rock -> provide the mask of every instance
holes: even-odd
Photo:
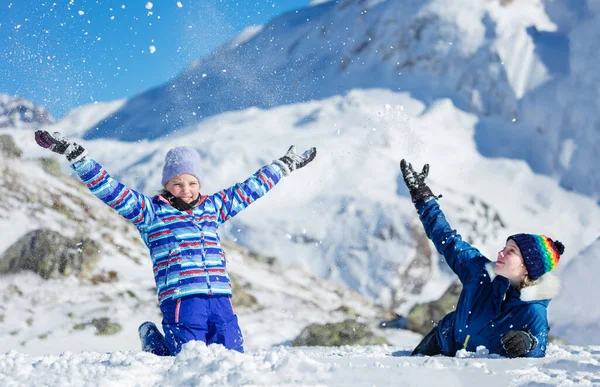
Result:
[[[430,246],[429,240],[420,223],[417,225],[411,225],[410,229],[413,239],[416,243],[414,256],[404,271],[400,276],[400,287],[394,291],[392,309],[396,308],[405,301],[403,298],[397,298],[397,294],[402,294],[419,295],[428,281],[431,275],[433,258],[433,252]]]
[[[224,240],[220,242],[222,246],[226,253],[228,250],[236,251],[242,255],[246,258],[250,259],[257,262],[265,264],[269,266],[273,269],[280,269],[280,263],[277,257],[271,256],[265,256],[254,251],[248,249],[229,241]]]
[[[332,346],[355,345],[378,345],[389,344],[383,337],[375,335],[372,331],[366,324],[358,322],[353,319],[348,319],[342,322],[322,324],[312,324],[304,328],[300,335],[290,344],[293,346]]]
[[[119,280],[119,276],[117,272],[112,270],[111,270],[107,272],[103,271],[94,275],[90,278],[90,282],[95,285],[99,284],[100,283],[109,283],[116,282]]]
[[[63,175],[62,170],[60,164],[57,159],[48,157],[44,157],[39,159],[39,161],[41,164],[44,171],[49,174],[53,176],[59,177]]]
[[[4,134],[0,136],[0,153],[4,155],[9,158],[20,158],[22,155],[22,151],[15,143],[13,138],[9,135]]]
[[[279,267],[279,262],[277,258],[278,257],[270,256],[265,256],[249,250],[248,255],[249,258],[261,263],[267,264],[268,266],[275,267]]]
[[[408,329],[425,335],[448,313],[454,310],[457,304],[462,289],[462,285],[459,281],[450,286],[442,296],[437,300],[426,303],[415,305],[408,314]]]
[[[121,331],[122,327],[119,323],[111,321],[108,317],[92,319],[90,323],[92,325],[96,328],[96,335],[112,335],[117,333]]]
[[[245,291],[250,289],[251,285],[248,283],[242,284],[238,276],[231,273],[229,274],[231,281],[233,295],[231,299],[234,308],[239,307],[252,307],[257,305],[257,299],[252,295]]]
[[[100,259],[99,246],[95,241],[87,238],[79,239],[70,239],[53,230],[39,229],[30,232],[21,238],[5,251],[0,260],[0,273],[14,273],[25,270],[32,271],[46,279],[63,277],[73,275],[84,277],[88,277],[96,266]]]
[[[95,335],[101,336],[104,335],[111,335],[119,333],[122,329],[121,324],[111,321],[111,319],[107,317],[100,318],[95,318],[88,322],[74,325],[73,328],[75,330],[82,330],[89,326],[93,326],[97,329]]]

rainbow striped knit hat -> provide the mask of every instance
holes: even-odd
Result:
[[[519,248],[523,257],[525,265],[527,269],[528,275],[532,280],[537,280],[543,275],[555,269],[560,259],[560,255],[564,252],[564,245],[558,241],[554,241],[546,236],[542,235],[528,234],[521,233],[510,236],[507,240],[511,239],[515,241]]]

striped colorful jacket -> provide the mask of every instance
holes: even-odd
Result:
[[[115,210],[122,216],[136,226],[150,251],[158,295],[159,303],[192,294],[231,295],[231,282],[227,272],[225,254],[221,247],[217,230],[219,226],[262,196],[277,184],[283,175],[281,169],[274,164],[263,167],[245,181],[211,195],[201,197],[199,202],[192,210],[180,211],[171,206],[168,201],[159,195],[150,198],[126,187],[111,177],[103,167],[91,158],[84,158],[71,166],[93,194]]]

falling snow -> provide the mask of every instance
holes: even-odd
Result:
[[[377,156],[362,159],[354,164],[354,156],[347,156],[346,164],[352,164],[352,168],[342,165],[332,155],[329,160],[324,152],[319,162],[329,165],[339,177],[344,174],[354,176],[355,171],[364,172],[371,169],[379,172],[370,176],[370,186],[381,188],[382,191],[390,185],[389,182],[396,178],[397,170],[392,174],[382,169],[380,164],[369,165],[373,158],[381,163],[385,162],[391,165],[401,152],[410,153],[411,151],[419,157],[436,159],[437,155],[448,155],[448,149],[455,149],[460,147],[464,154],[462,155],[469,163],[456,163],[455,160],[446,160],[441,157],[437,161],[433,160],[432,165],[438,165],[438,177],[441,186],[451,186],[453,181],[449,176],[460,171],[461,177],[474,183],[470,184],[469,189],[482,197],[490,198],[490,201],[502,208],[504,212],[521,214],[528,210],[529,212],[538,211],[535,219],[522,219],[514,215],[514,219],[510,219],[510,226],[529,226],[525,228],[531,228],[540,224],[543,224],[553,232],[561,236],[574,241],[570,246],[583,247],[582,242],[590,238],[578,235],[576,231],[570,230],[571,227],[578,227],[581,226],[577,221],[588,222],[597,228],[598,224],[594,220],[595,205],[592,203],[589,211],[583,211],[589,203],[583,201],[583,199],[565,194],[558,183],[544,176],[541,176],[522,166],[521,159],[518,163],[510,161],[512,158],[502,159],[501,162],[481,156],[481,149],[478,149],[475,145],[481,146],[482,142],[475,144],[472,136],[465,136],[457,131],[450,136],[445,132],[436,128],[436,126],[445,127],[450,122],[457,127],[473,129],[469,120],[479,119],[476,113],[466,112],[454,107],[452,103],[445,105],[438,101],[432,101],[432,108],[423,113],[417,112],[416,106],[420,106],[420,100],[396,96],[393,92],[381,91],[363,95],[362,90],[356,91],[351,94],[352,98],[340,97],[341,94],[335,97],[344,98],[344,103],[349,103],[346,99],[351,100],[357,109],[348,109],[340,116],[336,116],[337,125],[343,126],[345,133],[341,134],[340,128],[335,134],[342,141],[346,132],[353,133],[354,137],[362,135],[362,132],[355,131],[354,125],[365,118],[356,111],[360,112],[365,110],[374,111],[382,105],[369,104],[374,100],[379,102],[393,100],[395,98],[400,99],[396,103],[407,103],[407,113],[414,117],[413,121],[430,130],[423,131],[422,137],[437,140],[441,138],[442,141],[425,141],[426,144],[419,147],[404,147],[404,145],[399,145],[394,149],[394,152],[378,149]],[[600,361],[600,356],[595,352],[595,348],[585,348],[583,350],[580,347],[560,346],[552,346],[548,358],[540,361],[540,362],[525,360],[521,363],[515,361],[508,366],[499,366],[499,362],[489,361],[485,359],[490,355],[484,348],[478,348],[475,354],[462,351],[458,357],[467,358],[459,363],[444,358],[414,359],[405,356],[406,359],[389,357],[390,351],[387,348],[375,348],[376,349],[364,350],[364,349],[344,348],[333,354],[328,349],[316,349],[311,352],[309,349],[289,350],[284,350],[270,348],[265,350],[265,346],[256,345],[253,349],[263,348],[257,357],[256,354],[249,355],[245,357],[235,357],[227,352],[210,348],[210,352],[206,348],[196,346],[188,350],[187,354],[176,359],[163,359],[161,369],[155,369],[150,373],[143,376],[148,379],[143,379],[152,385],[152,382],[163,377],[163,374],[168,375],[171,368],[176,369],[178,365],[177,361],[192,360],[197,364],[210,370],[217,359],[221,363],[225,362],[232,371],[232,376],[227,374],[226,370],[220,369],[211,376],[219,375],[220,372],[223,378],[234,377],[235,372],[245,374],[246,380],[255,381],[258,384],[268,379],[252,379],[260,377],[248,370],[247,367],[258,369],[272,367],[275,363],[285,371],[285,364],[277,363],[277,359],[290,359],[308,369],[315,369],[315,384],[331,384],[331,376],[342,377],[342,372],[354,373],[354,377],[361,377],[363,374],[355,371],[358,367],[353,367],[352,363],[337,366],[340,357],[338,353],[343,354],[343,357],[353,359],[356,365],[364,363],[371,366],[364,368],[371,371],[370,380],[363,380],[372,384],[380,382],[377,378],[381,378],[381,382],[386,382],[376,369],[392,370],[393,368],[406,367],[406,373],[420,372],[420,368],[424,368],[423,377],[427,377],[427,373],[444,372],[450,376],[461,375],[460,368],[470,368],[470,371],[479,370],[485,376],[479,375],[482,383],[486,381],[483,378],[492,371],[495,373],[497,378],[510,379],[520,385],[541,384],[551,378],[561,377],[566,384],[598,381],[585,373],[586,369],[599,373],[597,364]],[[118,378],[116,375],[119,371],[124,371],[133,380],[138,376],[140,370],[145,368],[151,369],[157,362],[152,358],[140,358],[138,354],[113,352],[112,357],[102,362],[96,362],[95,359],[105,356],[100,354],[67,355],[58,357],[54,355],[50,355],[40,362],[39,359],[30,358],[17,352],[6,353],[0,357],[0,371],[7,369],[9,371],[6,374],[12,378],[7,381],[26,381],[26,373],[31,373],[35,382],[43,384],[46,372],[55,368],[59,368],[58,365],[71,365],[76,374],[75,380],[85,382],[88,373],[102,375],[108,382],[117,382]],[[560,306],[560,313],[555,313],[554,316],[559,316],[563,318],[556,321],[554,329],[561,337],[573,337],[571,343],[584,345],[589,341],[590,333],[595,333],[600,338],[600,329],[592,331],[591,328],[584,332],[580,328],[582,324],[573,324],[572,313],[579,316],[586,316],[586,311],[590,327],[598,318],[596,314],[590,315],[589,310],[593,311],[593,305],[587,306],[585,310],[576,310],[574,313],[572,305],[581,304],[578,298],[579,294],[583,293],[578,289],[570,291],[569,298],[552,304],[556,307]],[[261,134],[268,133],[270,120],[278,122],[277,126],[272,132],[277,134],[271,137],[276,138],[283,130],[289,129],[289,133],[297,133],[295,121],[287,118],[306,115],[317,106],[326,108],[324,110],[329,112],[338,112],[340,106],[339,100],[329,101],[325,99],[311,102],[312,105],[293,104],[285,108],[289,110],[276,110],[283,109],[279,107],[267,112],[260,112],[260,119],[265,121],[264,127],[261,128]],[[503,170],[502,168],[507,167],[506,173],[501,173],[496,178],[500,184],[504,182],[505,185],[511,184],[511,178],[506,176],[514,176],[516,170],[518,176],[525,176],[527,181],[522,183],[523,192],[527,192],[523,196],[531,200],[520,200],[518,193],[503,193],[498,197],[496,191],[488,190],[486,183],[478,183],[488,177],[489,169],[483,171],[483,166],[493,166]],[[98,36],[99,33],[91,28],[96,26],[90,20],[95,13],[91,7],[84,6],[86,9],[76,11],[79,16],[87,15],[86,18],[76,18],[75,12],[76,8],[69,8],[69,17],[75,19],[72,24],[78,23],[78,26],[85,24],[85,30],[77,29],[77,37],[83,40],[78,43],[83,46],[84,43],[93,43],[95,48],[111,42],[110,37],[104,34],[104,39]],[[278,213],[277,219],[283,218],[286,225],[286,230],[293,230],[293,225],[299,225],[284,217],[287,215],[284,215],[295,209],[298,214],[304,215],[306,203],[301,203],[296,208],[294,202],[286,203],[285,211],[274,211]],[[71,63],[58,63],[61,59],[55,55],[46,55],[46,51],[38,53],[32,59],[50,67],[51,65],[53,70],[55,65],[70,69]],[[267,381],[273,382],[274,384],[291,382],[307,376],[307,373],[299,371],[286,374],[283,372],[279,374],[269,374],[271,378]],[[254,151],[250,149],[243,149],[245,159],[263,160],[265,154],[269,155],[269,161],[271,156],[270,152],[281,144],[274,142],[260,149],[260,152],[252,153]],[[133,39],[129,40],[127,45],[133,47],[129,52],[139,53],[141,48],[147,47],[151,55],[157,51],[153,41],[146,38],[140,42],[133,42]],[[367,281],[369,287],[376,287],[368,281],[372,281],[374,277],[377,282],[385,277],[379,273],[375,276],[362,278],[358,266],[350,266],[346,270],[355,277]],[[554,224],[546,213],[574,213],[573,217],[564,222],[564,226]],[[310,125],[320,128],[331,128],[336,126],[335,123],[325,121],[327,114],[321,116],[315,113],[315,122],[311,121]],[[219,72],[226,73],[228,70],[214,64],[212,66],[203,65],[201,69],[212,73],[211,79],[225,78],[225,76],[220,76]],[[504,116],[504,121],[515,123],[520,122],[515,125],[505,125],[503,129],[509,126],[521,129],[520,125],[527,125],[526,117],[519,115],[513,118],[512,115]],[[70,74],[73,77],[64,81],[79,88],[89,83],[81,75]],[[327,184],[313,177],[303,180],[303,176],[310,176],[306,173],[303,175],[300,172],[294,177],[300,181],[303,187],[310,187],[313,181],[318,180],[323,189],[323,184]],[[100,51],[97,59],[92,56],[76,57],[77,62],[88,63],[96,61],[113,60],[102,55]],[[386,128],[373,126],[371,121],[361,127],[370,132],[371,137],[385,131]],[[252,70],[262,68],[261,66],[270,70],[268,65],[270,61],[275,63],[274,57],[262,57],[266,63],[259,63],[255,66],[253,61],[249,66]],[[105,159],[111,162],[107,154],[102,155],[102,147],[93,141],[88,141],[91,150],[99,152],[99,159]],[[217,90],[210,90],[210,101],[227,102],[228,96],[222,97]],[[454,40],[446,44],[455,47],[462,45],[471,38],[455,36],[451,38]],[[29,32],[28,29],[32,24],[23,18],[17,20],[23,24],[23,29],[20,32],[12,31],[17,37]],[[239,118],[231,122],[230,125],[224,125],[224,127],[234,127],[234,125],[247,125],[248,128],[255,126],[245,123],[246,116],[234,116]],[[292,249],[297,249],[297,235],[283,234],[281,239],[287,240],[292,245]],[[327,74],[328,84],[319,84],[318,87],[324,89],[334,86],[337,80],[332,74]],[[397,44],[390,46],[391,42],[382,42],[378,48],[379,50],[398,50]],[[507,58],[507,71],[515,72],[521,70],[519,66],[512,66],[512,70],[510,64],[516,62],[514,58]],[[554,133],[550,122],[547,127],[539,128],[540,137],[543,137],[542,134],[551,135]],[[548,22],[546,18],[541,21],[535,19],[538,14],[531,14],[532,25],[543,25]],[[214,129],[216,137],[222,134],[223,139],[228,139],[229,134],[222,128]],[[230,67],[227,78],[237,79],[236,67]],[[351,149],[352,142],[349,142],[343,146],[347,148],[348,155],[356,155],[358,151]],[[153,9],[153,2],[144,3],[149,17],[154,13],[149,11]],[[88,71],[88,68],[80,73],[93,79],[97,72]],[[164,57],[168,47],[161,46],[161,55],[153,57],[153,60]],[[499,48],[499,55],[502,56],[502,43],[500,35],[495,42]],[[104,368],[114,368],[115,375],[113,380],[111,373],[102,374]],[[315,272],[323,272],[331,267],[321,267],[315,263]],[[328,143],[331,140],[329,137],[324,138],[314,137],[315,141],[321,141],[321,143]],[[567,161],[561,163],[562,168],[569,169],[571,157],[568,157]],[[22,24],[13,25],[11,24],[5,28],[10,29],[21,30]],[[216,115],[215,121],[229,123],[227,118]],[[131,25],[131,33],[137,35],[139,31],[138,25]],[[368,41],[370,42],[367,50],[375,46],[376,38],[371,39],[369,36]],[[57,374],[58,381],[60,377],[65,378],[64,382],[67,383],[70,376],[66,374]],[[68,4],[73,7],[80,5],[83,2],[71,0]],[[245,243],[260,243],[260,241],[253,241],[251,237],[245,236]],[[130,7],[139,12],[138,16],[146,12],[141,7]],[[512,73],[507,75],[510,79],[519,79],[528,77],[520,77]],[[85,99],[89,99],[95,102],[99,95],[89,96],[85,94]],[[302,234],[311,237],[312,230],[302,229]],[[110,63],[110,68],[113,72],[115,68],[120,71],[122,66],[115,66],[115,63]],[[578,279],[586,273],[583,270],[589,268],[590,263],[582,268],[582,272],[578,274]],[[188,376],[175,373],[175,378],[179,378],[181,382]],[[386,193],[386,200],[392,201],[390,198],[399,199],[395,197],[392,191],[389,195]],[[314,0],[311,3],[313,5],[325,3],[327,0]],[[220,168],[219,174],[222,174],[222,170],[227,169],[227,161],[222,161],[222,165],[226,165]],[[237,171],[240,164],[229,165],[229,169]],[[526,201],[536,208],[532,209],[519,203]],[[319,355],[315,357],[318,359],[313,361],[307,358],[311,353]],[[115,140],[116,153],[120,147],[126,147]],[[249,220],[253,218],[251,212],[243,219],[248,219],[248,223],[254,223]],[[456,197],[457,204],[461,200],[459,196],[450,192],[450,199],[453,195]],[[427,48],[426,35],[424,35],[422,47]],[[277,342],[283,342],[293,337],[291,334]],[[10,347],[20,351],[17,341]],[[360,62],[356,59],[346,59],[355,65]],[[514,27],[506,27],[509,23],[498,24],[507,30]],[[332,184],[330,188],[333,196],[335,193],[336,186]],[[361,16],[368,17],[366,9],[361,10]],[[600,251],[599,245],[590,257],[597,257],[596,251]],[[281,246],[276,246],[283,251],[288,245],[281,243]],[[401,62],[396,62],[397,58],[393,58],[389,63],[395,63],[400,66]],[[405,351],[410,346],[405,342],[401,343]],[[211,81],[203,81],[203,85],[207,85],[207,89],[212,83]],[[17,134],[25,145],[24,135],[21,133]],[[264,120],[264,117],[269,117],[269,114],[278,119]],[[184,7],[179,0],[175,3],[178,8]],[[268,221],[264,221],[264,230],[271,224]],[[263,219],[257,216],[255,220],[258,225]],[[333,236],[329,237],[332,247],[335,241]],[[306,39],[314,40],[315,35],[306,36]],[[587,233],[586,235],[591,233],[583,227],[581,233]],[[466,170],[463,168],[465,164],[473,165]],[[310,224],[310,221],[305,219],[301,224]],[[60,26],[63,27],[70,23],[65,20],[66,23],[61,23]],[[361,62],[365,68],[372,64]],[[573,274],[573,279],[569,282],[572,284],[577,280]],[[259,113],[251,111],[243,114],[259,114]],[[199,112],[199,116],[206,116],[204,111]],[[506,7],[505,9],[508,12],[515,8]],[[207,77],[206,73],[201,73],[202,79]],[[513,195],[512,201],[504,197]],[[370,57],[374,60],[379,60],[376,55]],[[384,263],[398,263],[394,261],[383,261]],[[32,347],[24,347],[23,352],[25,352]],[[341,50],[347,45],[344,43],[344,47],[333,47]],[[328,27],[330,31],[334,30],[335,26]],[[361,32],[355,34],[359,40]],[[58,95],[55,98],[65,98],[65,96]],[[378,178],[386,182],[379,184]],[[309,195],[311,192],[303,192],[303,195]],[[552,192],[550,198],[545,192]],[[490,249],[490,246],[484,245],[484,249]],[[8,4],[9,9],[12,8],[13,3]],[[350,181],[351,179],[340,179],[341,181]],[[402,211],[397,211],[401,216],[404,216]],[[292,256],[292,254],[282,254],[282,256]],[[61,81],[60,76],[52,75]],[[131,181],[135,180],[133,176],[129,176]],[[576,204],[563,204],[563,203],[575,202]],[[494,19],[496,15],[490,15],[489,17]],[[110,20],[114,20],[115,16],[110,16]],[[419,117],[426,116],[427,121]],[[330,367],[330,364],[336,364],[336,367]],[[499,27],[498,34],[503,34]],[[361,205],[368,209],[368,204]],[[381,218],[385,218],[386,213],[381,215]],[[335,230],[336,224],[334,222],[332,227]],[[122,22],[125,18],[121,17],[119,22]],[[220,178],[216,173],[214,179]],[[125,9],[125,4],[121,5],[121,8]],[[572,76],[569,74],[565,75],[565,78]],[[186,87],[178,87],[178,91]],[[410,128],[402,128],[408,132]],[[228,176],[239,172],[231,172]],[[462,214],[453,213],[457,217]],[[374,358],[378,360],[372,362],[371,358]],[[190,114],[196,116],[196,111]],[[290,188],[291,182],[286,182]],[[346,222],[345,227],[352,222]],[[364,154],[366,151],[363,149],[360,150]],[[241,229],[234,229],[241,233]],[[478,22],[474,19],[473,25]],[[112,26],[117,25],[118,23],[112,23]],[[446,65],[443,61],[440,66]],[[256,141],[257,144],[262,144],[262,142]],[[141,153],[139,158],[144,159]],[[362,211],[364,208],[361,208],[356,211]],[[557,373],[556,368],[562,371]],[[519,18],[516,16],[514,18],[516,21]],[[532,52],[531,57],[536,57]],[[134,20],[140,20],[134,16]],[[469,115],[469,119],[463,117]],[[351,174],[345,170],[351,170]],[[321,214],[324,218],[327,214]],[[18,8],[19,1],[15,7]],[[46,43],[41,40],[42,45]],[[544,198],[544,200],[538,200],[539,198]],[[410,379],[416,381],[418,378]],[[352,71],[352,67],[349,68],[349,71]],[[204,145],[199,143],[196,146]],[[122,362],[117,364],[119,359]],[[110,367],[106,366],[111,362]],[[186,10],[191,6],[186,6]],[[370,351],[370,352],[360,352],[360,351]],[[175,362],[172,367],[171,362]],[[157,16],[157,19],[160,19],[160,16]],[[45,31],[45,34],[48,34],[48,31]],[[12,51],[9,54],[14,55]],[[369,58],[367,54],[364,57]],[[172,85],[172,88],[175,88],[175,85]],[[569,109],[563,109],[568,112]],[[443,145],[437,142],[443,142]],[[365,353],[364,360],[362,357]],[[188,28],[192,28],[191,24]],[[229,63],[237,63],[237,62],[229,62]],[[590,293],[594,291],[590,289]],[[221,63],[228,63],[228,62],[221,62]]]

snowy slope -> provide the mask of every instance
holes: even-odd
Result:
[[[560,270],[562,282],[561,295],[551,304],[550,311],[554,317],[554,323],[552,327],[552,333],[564,339],[569,343],[582,345],[587,344],[600,344],[600,313],[597,300],[598,289],[597,282],[597,275],[600,269],[600,238],[578,254],[577,258],[572,261]]]
[[[36,105],[30,101],[20,97],[15,97],[4,94],[0,94],[0,128],[35,128],[44,125],[51,124],[55,122],[54,118],[42,107]]]
[[[600,122],[599,109],[600,79],[596,65],[600,59],[600,8],[597,0],[547,2],[552,16],[560,22],[561,29],[555,34],[569,41],[568,58],[569,73],[544,86],[523,100],[523,118],[528,127],[523,128],[529,135],[529,161],[536,170],[559,177],[562,185],[600,200],[600,174],[594,166],[600,164]]]
[[[47,127],[45,129],[51,132],[57,131],[67,136],[82,136],[85,131],[107,117],[115,111],[119,109],[125,104],[126,100],[115,100],[117,101],[105,102],[96,102],[86,105],[78,107],[70,111],[55,124]]]
[[[488,120],[482,120],[479,125],[480,150],[485,156],[519,158],[527,161],[536,172],[551,175],[558,179],[564,187],[600,199],[600,172],[591,166],[600,164],[600,124],[598,98],[600,91],[600,80],[596,68],[599,58],[598,38],[600,23],[597,1],[558,1],[546,0],[544,4],[550,17],[556,24],[556,30],[544,30],[532,28],[528,30],[535,51],[551,77],[549,81],[540,84],[522,97],[519,117],[514,125],[510,126]],[[528,62],[523,55],[514,57],[515,65],[520,66],[522,61]],[[520,47],[520,40],[516,40],[514,47]]]
[[[535,0],[528,1],[466,0],[450,3],[444,0],[374,1],[346,0],[314,3],[307,8],[285,14],[263,26],[251,27],[207,57],[197,61],[173,80],[134,97],[100,123],[90,126],[84,138],[113,138],[128,141],[152,139],[182,131],[215,114],[257,106],[263,108],[342,95],[355,88],[379,88],[407,92],[427,106],[447,97],[461,110],[477,114],[476,140],[479,151],[485,156],[523,159],[537,172],[557,178],[565,188],[600,199],[600,173],[588,166],[599,164],[600,121],[598,115],[597,43],[600,21],[594,0],[569,1]]]
[[[342,94],[354,88],[384,87],[392,90],[408,91],[428,105],[441,97],[451,98],[462,108],[485,115],[498,114],[508,121],[517,115],[517,101],[526,91],[549,78],[544,74],[534,77],[543,67],[535,52],[526,28],[533,25],[542,30],[554,29],[539,0],[518,2],[503,8],[498,0],[465,0],[449,4],[445,0],[377,1],[345,0],[321,3],[277,17],[248,38],[248,31],[208,56],[196,62],[175,79],[129,100],[123,107],[86,134],[86,138],[113,138],[129,141],[155,138],[173,133],[212,115],[227,111],[244,109],[253,106],[264,108]],[[502,63],[507,58],[513,59],[506,68]]]
[[[147,251],[134,227],[93,196],[76,180],[66,177],[57,178],[44,172],[37,160],[6,159],[0,153],[0,195],[4,198],[0,205],[0,254],[28,231],[41,228],[57,231],[68,237],[93,237],[101,246],[101,261],[93,274],[117,272],[118,281],[95,283],[88,278],[74,278],[46,280],[31,272],[0,275],[0,334],[3,351],[11,349],[32,355],[64,352],[138,350],[140,346],[136,328],[147,319],[160,325],[161,316],[157,303],[151,264]],[[252,350],[290,343],[308,324],[334,322],[354,317],[374,327],[381,320],[389,316],[387,311],[344,287],[317,279],[311,274],[296,268],[263,262],[250,252],[232,243],[224,243],[229,261],[229,269],[245,292],[255,297],[258,303],[237,310],[246,341],[245,348]],[[96,335],[94,326],[81,326],[93,320],[105,318],[122,325],[122,331],[113,335]],[[419,338],[418,333],[386,331],[377,331],[393,343],[417,344]]]
[[[524,162],[504,159],[487,159],[478,154],[474,134],[477,117],[459,110],[447,99],[428,107],[406,94],[373,90],[352,92],[345,96],[264,110],[254,108],[215,116],[190,129],[186,135],[136,143],[107,140],[82,141],[92,155],[125,183],[150,195],[159,189],[161,170],[165,153],[171,146],[187,144],[199,150],[205,164],[203,193],[211,193],[244,179],[261,166],[282,155],[291,143],[301,147],[318,146],[319,152],[315,162],[286,179],[270,193],[222,228],[222,235],[250,249],[279,257],[284,263],[303,268],[319,277],[343,283],[361,294],[385,305],[403,311],[416,301],[435,298],[440,295],[453,278],[436,254],[429,257],[431,269],[403,282],[399,279],[416,255],[417,238],[413,230],[422,230],[399,173],[399,160],[404,156],[415,164],[431,163],[431,184],[435,192],[443,193],[442,205],[454,227],[492,259],[509,234],[520,232],[544,233],[563,241],[567,247],[563,262],[597,238],[600,232],[600,209],[593,200],[564,190],[550,178],[534,174]],[[27,155],[45,155],[25,133],[15,133],[17,140]],[[405,293],[418,279],[427,282],[426,288],[416,294]]]

